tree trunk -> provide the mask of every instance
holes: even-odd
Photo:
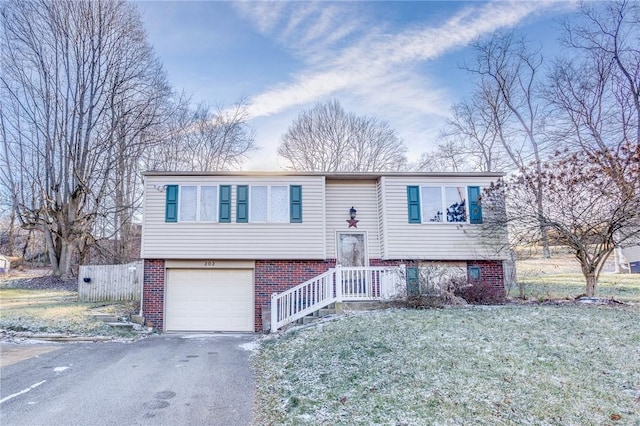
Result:
[[[58,276],[63,279],[69,279],[73,278],[72,269],[72,263],[73,257],[75,253],[75,245],[73,241],[69,241],[62,239],[61,242],[61,252],[59,264],[59,272]]]
[[[615,274],[619,274],[621,273],[620,256],[620,252],[621,248],[617,247],[613,249],[614,257],[614,268],[615,268],[614,272]]]
[[[53,235],[50,229],[45,229],[45,239],[51,267],[52,271],[52,275],[64,279],[72,278],[72,271],[71,269],[73,257],[75,253],[75,245],[73,241],[69,241],[57,235]]]
[[[15,216],[16,216],[15,212],[15,208],[12,208],[10,218],[8,229],[8,250],[7,252],[9,256],[15,256],[16,237]]]
[[[586,281],[586,285],[585,292],[586,296],[590,297],[594,297],[596,293],[597,282],[597,278],[595,273],[591,272],[584,274]]]
[[[547,259],[551,258],[551,254],[548,235],[548,230],[546,226],[542,225],[541,225],[540,229],[542,242],[543,252],[543,258]]]
[[[21,257],[26,260],[26,256],[29,244],[31,240],[33,234],[33,230],[29,229],[24,243],[21,249],[20,254],[21,252]],[[32,252],[34,251],[33,249]]]
[[[543,191],[541,183],[538,183],[535,188],[536,194],[536,202],[538,218],[539,218],[541,239],[543,251],[543,257],[546,259],[551,258],[551,254],[549,245],[548,230],[544,223],[543,193]],[[538,159],[536,169],[539,176],[542,170],[540,165],[540,161]],[[536,158],[540,157],[539,156],[536,149]]]
[[[59,276],[59,255],[57,254],[55,238],[50,228],[44,228],[43,231],[45,240],[45,244],[49,259],[50,264],[52,271],[52,275]]]

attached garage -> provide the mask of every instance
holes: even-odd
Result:
[[[254,310],[253,269],[245,269],[219,268],[214,269],[172,268],[168,267],[166,271],[165,314],[165,331],[246,331],[250,332],[254,331]]]

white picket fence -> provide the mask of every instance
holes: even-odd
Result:
[[[131,301],[140,300],[140,294],[143,282],[143,278],[144,270],[142,261],[119,265],[87,265],[79,267],[78,284],[78,297],[80,301],[100,302],[115,301]]]

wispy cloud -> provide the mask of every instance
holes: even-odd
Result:
[[[284,111],[289,108],[313,102],[348,89],[364,97],[380,98],[381,92],[389,92],[389,87],[393,87],[394,97],[384,96],[386,104],[393,108],[396,103],[421,109],[419,105],[406,104],[409,93],[426,95],[428,76],[412,74],[412,69],[453,49],[463,47],[476,38],[502,28],[507,28],[515,25],[528,16],[547,7],[550,3],[540,2],[514,2],[475,4],[459,11],[438,27],[425,26],[395,33],[373,28],[363,28],[362,17],[341,8],[342,3],[328,3],[290,2],[274,11],[271,7],[275,4],[250,3],[251,8],[241,2],[239,7],[243,14],[253,20],[261,31],[277,38],[279,42],[303,55],[309,66],[285,81],[251,98],[249,110],[252,116],[266,116]],[[432,109],[429,113],[443,114],[441,109]],[[404,79],[398,80],[397,75],[402,75]]]
[[[396,28],[371,15],[364,2],[289,2],[279,3],[277,14],[270,8],[274,2],[236,4],[240,13],[252,22],[266,37],[270,37],[301,59],[305,66],[285,80],[249,98],[249,114],[260,122],[268,121],[267,117],[291,116],[294,111],[330,97],[338,98],[347,110],[362,114],[374,115],[391,123],[408,146],[410,159],[415,160],[434,143],[454,100],[449,88],[440,85],[445,78],[430,75],[425,71],[430,63],[447,54],[466,47],[471,41],[498,30],[514,27],[528,18],[557,9],[565,9],[567,4],[550,0],[546,1],[502,1],[467,4],[456,9],[448,19],[435,23]],[[272,156],[268,158],[264,157],[265,164],[276,163],[275,148],[281,135],[285,130],[281,119],[277,124],[262,132],[260,142]],[[257,159],[249,167],[264,169],[264,163]]]

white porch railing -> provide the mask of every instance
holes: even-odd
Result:
[[[280,294],[273,293],[271,300],[271,331],[274,332],[283,326],[330,305],[336,302],[349,301],[381,300],[390,298],[398,294],[405,285],[404,266],[396,267],[338,267],[330,269],[326,272]]]

